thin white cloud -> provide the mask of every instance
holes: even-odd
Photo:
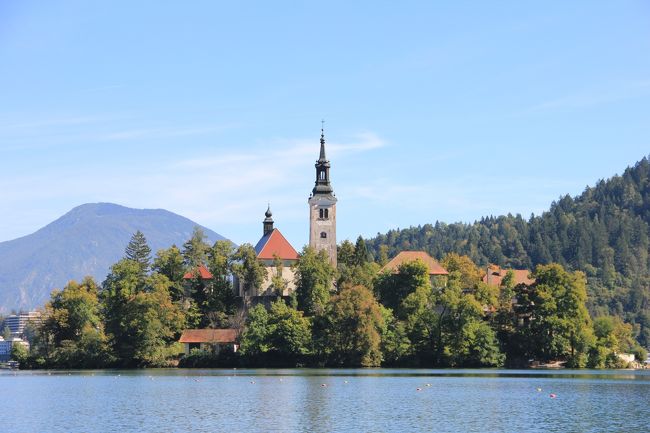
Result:
[[[304,214],[295,209],[303,209],[314,181],[313,164],[318,156],[318,140],[272,139],[244,152],[235,148],[214,150],[212,154],[188,155],[188,159],[141,167],[136,170],[129,166],[99,167],[95,166],[81,167],[59,176],[51,172],[0,179],[0,200],[7,203],[56,201],[59,207],[70,207],[87,202],[108,201],[139,208],[165,208],[189,217],[202,224],[233,236],[227,227],[256,224],[269,201],[283,223],[299,224]],[[365,132],[339,142],[327,142],[328,157],[335,156],[338,165],[348,156],[381,148],[386,143],[376,134]],[[51,209],[52,214],[43,216],[43,225],[69,209]],[[237,242],[248,241],[252,239],[232,239]]]
[[[542,102],[531,107],[525,111],[532,112],[536,112],[549,111],[559,109],[573,109],[588,108],[600,105],[607,104],[647,95],[650,91],[650,80],[640,80],[603,88],[590,90],[577,93]]]

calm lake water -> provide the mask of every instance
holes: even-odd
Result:
[[[391,369],[331,370],[292,369],[288,370],[163,370],[130,371],[36,372],[0,372],[2,418],[0,431],[16,433],[29,432],[247,432],[545,432],[644,432],[650,430],[650,371],[411,370]]]

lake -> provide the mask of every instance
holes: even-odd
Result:
[[[0,371],[2,417],[0,431],[13,433],[32,432],[246,432],[538,432],[645,432],[650,425],[650,371],[524,370],[451,370],[359,369],[337,370],[298,369],[276,370],[207,370],[154,369],[121,371]]]

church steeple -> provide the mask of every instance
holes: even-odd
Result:
[[[334,194],[329,175],[330,163],[326,156],[325,145],[324,128],[321,128],[320,147],[320,153],[315,165],[316,171],[316,182],[308,201],[310,208],[310,231],[309,246],[313,248],[317,251],[325,251],[329,258],[330,263],[336,268],[337,260],[336,227],[336,207],[337,199]]]
[[[266,217],[263,222],[263,236],[265,236],[273,231],[274,229],[273,224],[274,226],[274,221],[272,218],[272,213],[270,209],[270,202],[267,209],[265,213],[265,217]]]
[[[321,128],[320,147],[320,155],[315,165],[316,169],[316,178],[315,185],[312,191],[313,195],[326,195],[333,196],[333,189],[330,183],[329,171],[330,167],[330,163],[326,157],[325,146],[324,127]]]

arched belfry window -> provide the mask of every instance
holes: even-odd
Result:
[[[322,209],[319,209],[319,218],[323,219],[324,217],[324,209],[320,208]]]
[[[329,215],[328,217],[328,209],[324,209],[324,218],[327,219],[328,219]]]
[[[321,232],[320,235],[321,238],[327,238],[327,233],[325,232]]]

